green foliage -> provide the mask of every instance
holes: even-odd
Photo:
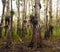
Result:
[[[43,0],[43,2],[44,4],[46,0]]]
[[[57,27],[57,29],[55,28],[53,32],[53,37],[58,38],[56,39],[60,39],[60,27]]]
[[[6,17],[10,16],[10,14],[6,12],[4,15]]]

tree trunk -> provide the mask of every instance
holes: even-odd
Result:
[[[45,30],[46,28],[45,33],[45,37],[43,38],[47,39],[48,37],[48,14],[47,16],[48,12],[48,0],[46,0],[45,5],[45,13],[46,23]]]
[[[10,26],[7,24],[6,18],[8,17],[9,19],[10,12],[9,5],[9,1],[7,0],[6,6],[7,4],[6,8],[6,12],[5,21],[5,26],[8,26],[6,25]],[[7,35],[7,29],[9,29],[5,27],[5,35]]]
[[[47,13],[48,9],[48,0],[46,2],[46,31],[48,28],[48,17]]]
[[[26,18],[26,5],[27,7],[26,2],[28,0],[24,0],[23,6],[24,4],[23,13],[23,17],[22,28],[22,36],[23,38],[26,34],[26,21],[27,23]]]
[[[8,19],[10,19],[10,22],[7,29],[7,42],[6,46],[8,49],[12,47],[11,45],[12,43],[12,19],[11,21],[12,16]],[[9,3],[10,5],[10,0],[7,0],[7,10],[8,16],[12,15],[10,12],[10,7]],[[11,0],[11,1],[12,1],[13,0]],[[11,5],[11,7],[12,7],[12,6]]]
[[[2,2],[3,6],[2,14],[0,26],[4,25],[3,24],[4,16],[5,8],[5,4],[3,3]],[[2,32],[3,28],[1,26],[0,28],[0,39],[2,36]],[[6,4],[6,1],[5,2]]]
[[[49,0],[49,19],[50,17],[49,21],[50,19],[49,23],[51,26],[52,22],[52,0]]]
[[[34,8],[33,3],[34,5],[34,0],[31,0],[32,10],[32,15],[34,15]]]
[[[40,21],[40,10],[39,3],[40,5],[40,0],[35,0],[35,14],[33,27],[33,33],[31,42],[31,46],[36,47],[41,47],[41,33],[40,24],[39,19]]]
[[[57,0],[56,7],[56,32],[57,32],[58,20],[58,0]]]
[[[11,31],[11,35],[13,35],[13,18],[14,12],[12,6],[12,0],[11,1],[11,28],[10,26]]]
[[[20,36],[21,32],[20,29],[21,31],[20,25],[21,27],[20,18],[20,1],[19,3],[20,0],[17,1],[17,6],[18,14],[17,25],[17,34],[19,34]]]
[[[53,28],[52,23],[52,0],[49,0],[49,35],[50,33],[49,37],[51,37]]]

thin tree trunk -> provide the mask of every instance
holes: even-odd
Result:
[[[50,20],[49,18],[50,22],[49,20],[49,25],[53,24],[52,23],[52,0],[49,0],[49,16]]]
[[[14,11],[12,9],[12,0],[7,0],[7,15],[9,16],[7,16],[9,20],[10,21],[5,22],[8,23],[6,22],[10,23],[6,25],[8,25],[7,32],[7,42],[6,46],[7,48],[7,52],[9,51],[9,50],[12,46],[12,41],[13,29],[12,30],[13,26],[12,27],[13,23],[13,17]],[[11,3],[11,12],[10,9],[10,1]]]
[[[33,9],[34,5],[33,7],[34,1],[35,0],[31,0],[32,9],[32,13],[34,16],[34,7]]]
[[[12,46],[12,19],[11,18],[13,17],[9,15],[12,15],[10,12],[10,0],[7,0],[7,9],[8,17],[10,16],[10,19],[9,17],[10,21],[10,22],[7,29],[7,42],[6,47],[8,48],[7,50],[8,52],[9,50],[8,49],[9,49],[12,47],[11,44]],[[12,1],[13,0],[11,0],[11,1]],[[12,7],[12,6],[11,5],[11,7]]]
[[[48,33],[48,14],[47,16],[48,12],[48,0],[46,0],[45,5],[45,13],[46,23],[45,30],[46,28],[45,33],[45,37],[43,38],[47,39]]]
[[[4,17],[6,18],[5,19],[7,18],[5,17],[8,17],[9,18],[10,11],[8,10],[10,10],[9,7],[9,1],[7,0],[6,6],[7,4],[6,9],[6,14],[9,15]],[[7,29],[9,28],[5,28],[5,35],[7,35]],[[7,21],[5,20],[5,27],[7,25]],[[9,26],[9,25],[8,24],[8,26]]]
[[[48,9],[48,0],[46,2],[46,31],[48,28],[48,17],[47,13]]]
[[[2,14],[1,20],[0,29],[0,37],[2,37],[2,33],[3,27],[1,27],[3,24],[4,16],[5,8],[6,0],[5,0],[4,4],[2,0],[3,7]]]
[[[58,0],[57,0],[56,7],[56,32],[57,32],[58,20]]]
[[[3,14],[2,12],[1,24],[3,24],[4,14],[5,9],[5,5],[3,5],[3,12],[2,10]]]
[[[13,35],[13,11],[12,4],[12,0],[11,1],[11,35]]]
[[[18,13],[17,25],[17,34],[20,34],[20,23],[21,25],[20,20],[20,5],[18,4],[20,4],[19,0],[17,1],[17,5]]]
[[[26,0],[24,0],[23,6],[24,4],[23,13],[23,18],[22,29],[22,36],[23,38],[26,34],[26,21],[27,23],[26,18]]]
[[[52,0],[49,0],[49,35],[50,33],[49,37],[51,37],[53,29],[52,22]]]

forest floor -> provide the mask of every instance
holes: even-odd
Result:
[[[26,41],[26,42],[23,42],[21,43],[21,40],[19,40],[18,39],[16,40],[16,39],[12,39],[12,44],[8,46],[8,47],[5,39],[2,41],[2,39],[0,39],[0,52],[60,52],[60,39],[49,39],[49,40],[45,40],[45,39],[43,39],[43,44],[42,45],[44,46],[40,48],[30,48],[30,47],[28,47],[29,42]],[[24,40],[25,41],[25,40]],[[2,42],[2,43],[1,43]]]

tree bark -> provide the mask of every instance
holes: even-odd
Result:
[[[2,2],[3,6],[2,14],[0,26],[4,25],[3,24],[4,17],[5,7],[6,2],[5,0],[3,4],[3,0]],[[0,39],[2,36],[2,32],[3,28],[1,26],[0,28]]]
[[[45,34],[44,38],[47,39],[48,37],[48,0],[46,0],[45,5],[45,17],[46,21],[45,28]]]
[[[53,24],[52,23],[52,0],[49,0],[49,25]]]
[[[52,23],[52,0],[49,0],[49,35],[50,33],[49,37],[51,37],[53,28]]]
[[[40,0],[35,0],[35,12],[34,23],[36,22],[36,24],[33,24],[33,33],[32,37],[31,44],[33,47],[41,47],[42,44],[40,43],[42,43],[41,40],[42,42],[41,37],[41,33],[40,24],[39,20],[40,22],[40,10],[39,3],[40,5]]]
[[[23,12],[23,17],[22,28],[22,37],[25,37],[26,33],[26,21],[27,23],[26,18],[26,5],[27,7],[26,2],[28,0],[24,0],[23,7],[24,5]]]
[[[17,0],[19,1],[16,1],[17,2],[17,6],[18,14],[17,25],[17,34],[21,35],[20,34],[21,32],[20,29],[21,31],[20,25],[21,27],[20,18],[20,2],[18,2],[21,0]]]
[[[9,4],[9,0],[7,0],[6,6],[7,4],[6,9],[6,14],[5,19],[6,19],[7,16],[9,18],[10,13]],[[5,35],[7,35],[7,29],[9,28],[5,28]],[[7,21],[5,20],[5,27],[7,25]],[[8,24],[8,26],[9,26],[9,25]]]
[[[58,0],[57,0],[56,7],[56,32],[57,32],[58,20]]]

